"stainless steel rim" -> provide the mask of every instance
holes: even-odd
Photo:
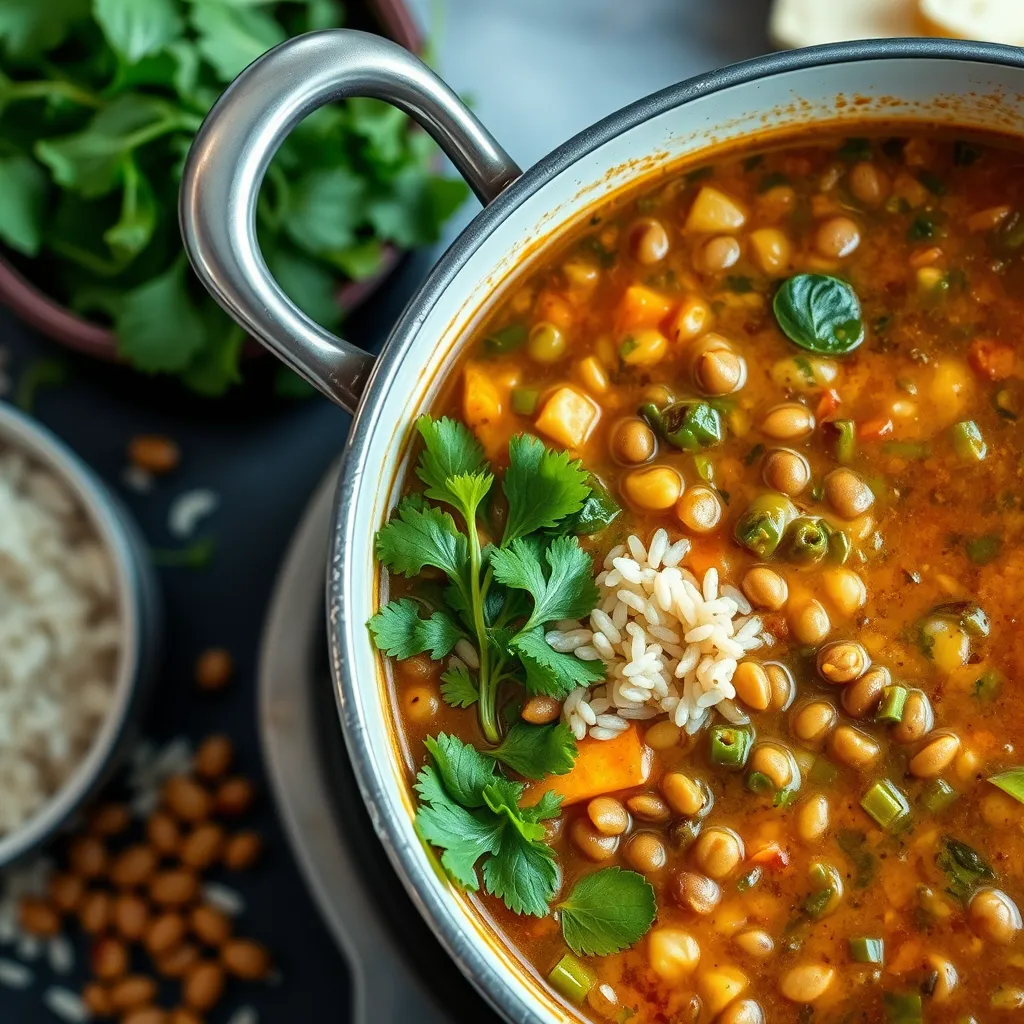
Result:
[[[449,902],[435,897],[427,882],[429,876],[419,852],[406,848],[398,823],[375,810],[387,804],[388,781],[375,774],[370,748],[384,740],[367,732],[349,695],[357,689],[345,651],[366,640],[359,610],[351,607],[347,594],[350,570],[345,555],[347,550],[364,551],[369,538],[354,535],[355,498],[364,474],[374,479],[379,475],[366,461],[368,439],[379,426],[380,401],[393,384],[397,365],[413,345],[420,324],[464,264],[501,221],[542,186],[589,153],[639,123],[694,100],[737,85],[798,70],[854,62],[900,58],[968,61],[1024,68],[1024,51],[1012,47],[955,40],[892,39],[836,44],[767,55],[688,80],[628,106],[574,137],[532,167],[478,214],[446,252],[396,324],[370,378],[347,441],[338,487],[327,599],[332,668],[342,726],[356,776],[380,838],[407,890],[450,955],[493,1007],[511,1021],[535,1021],[534,1009],[517,980],[493,969],[465,938],[460,922]]]
[[[158,593],[145,542],[124,507],[97,477],[60,440],[43,427],[0,402],[0,443],[7,442],[56,473],[74,494],[111,557],[114,566],[122,620],[123,642],[112,706],[91,747],[62,788],[21,828],[0,839],[0,866],[26,856],[54,835],[111,774],[133,737],[153,680],[159,642]]]

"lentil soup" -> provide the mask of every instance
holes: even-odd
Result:
[[[1024,878],[1024,760],[1015,749],[1024,714],[1013,693],[1024,662],[1014,631],[1024,603],[1021,429],[1024,383],[1016,342],[1024,307],[1024,154],[1004,139],[946,134],[925,126],[908,134],[801,138],[674,172],[593,216],[503,303],[453,372],[433,417],[422,417],[407,494],[376,541],[390,600],[369,624],[378,648],[391,659],[396,714],[416,776],[417,826],[455,884],[469,891],[520,957],[585,1019],[624,1022],[978,1022],[1024,1016]]]

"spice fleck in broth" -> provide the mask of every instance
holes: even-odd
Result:
[[[1016,750],[1024,718],[1015,690],[1024,668],[1016,625],[1024,613],[1023,364],[1016,345],[1024,312],[1024,154],[1000,138],[954,137],[926,128],[902,136],[822,137],[727,157],[670,177],[593,218],[505,302],[456,368],[434,416],[420,419],[415,477],[376,545],[392,597],[369,624],[378,647],[394,660],[394,694],[403,731],[417,764],[418,829],[456,884],[474,893],[513,947],[584,1019],[624,1022],[983,1022],[1024,1018],[1024,879],[1024,757]]]

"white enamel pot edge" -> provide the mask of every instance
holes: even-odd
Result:
[[[486,144],[473,186],[483,200],[496,196],[454,243],[408,306],[364,387],[341,379],[351,364],[364,374],[369,365],[317,327],[316,349],[293,334],[297,321],[276,323],[267,291],[261,309],[239,284],[262,269],[258,251],[241,253],[247,264],[203,247],[204,211],[195,198],[204,181],[203,162],[217,154],[215,138],[190,159],[182,200],[182,229],[196,271],[226,309],[336,401],[358,407],[340,475],[327,589],[332,662],[343,732],[374,826],[402,882],[446,949],[490,1003],[511,1022],[557,1022],[571,1015],[492,933],[464,896],[451,887],[413,830],[407,765],[395,733],[385,681],[364,624],[377,608],[379,578],[373,559],[373,537],[393,504],[414,419],[428,404],[446,365],[495,299],[507,290],[526,252],[578,221],[583,212],[639,176],[700,151],[777,129],[799,129],[813,123],[930,121],[1024,135],[1024,52],[1012,48],[944,40],[887,40],[838,45],[772,55],[705,75],[636,103],[575,137],[516,180],[516,167],[470,114],[461,128],[466,136],[455,145],[428,120],[426,125],[465,173],[474,156],[460,145],[477,129]],[[236,245],[244,249],[251,241],[237,224]],[[247,71],[232,89],[245,91]]]

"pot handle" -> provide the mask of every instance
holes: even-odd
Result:
[[[484,205],[492,200],[522,171],[451,89],[414,55],[390,40],[357,30],[331,30],[304,34],[278,45],[244,70],[213,107],[197,135],[185,165],[179,203],[180,225],[185,247],[197,276],[220,304],[245,329],[313,385],[350,412],[355,412],[375,359],[316,324],[289,299],[269,271],[258,244],[255,218],[259,190],[269,163],[290,131],[311,112],[330,102],[356,96],[383,99],[410,115],[435,139]]]

